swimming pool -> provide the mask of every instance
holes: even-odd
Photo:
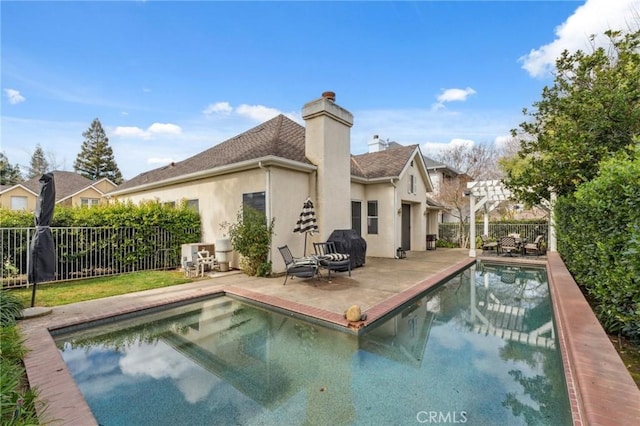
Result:
[[[460,423],[477,424],[571,424],[571,413],[556,339],[545,269],[479,263],[463,271],[445,283],[416,298],[356,335],[273,311],[225,296],[174,307],[146,315],[56,334],[54,338],[74,378],[99,423],[106,425],[127,424],[378,424]]]

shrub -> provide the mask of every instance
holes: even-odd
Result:
[[[13,325],[16,323],[16,319],[21,319],[23,306],[21,301],[13,294],[8,290],[4,289],[0,289],[0,327],[5,327]]]
[[[25,372],[21,361],[26,352],[19,333],[15,326],[1,326],[0,332],[0,425],[30,425],[39,424],[35,408],[37,393],[34,389],[28,389],[24,382]]]
[[[636,341],[640,341],[640,151],[636,147],[631,155],[621,153],[614,158],[601,163],[599,175],[593,180],[580,186],[573,195],[560,198],[556,205],[558,240],[558,249],[575,279],[584,289],[594,305],[594,310],[608,333],[618,333]]]
[[[271,272],[271,263],[268,259],[273,233],[274,219],[268,224],[264,214],[250,207],[246,207],[238,212],[237,217],[237,223],[222,225],[227,228],[233,249],[242,256],[240,266],[247,275],[254,276],[268,276]]]

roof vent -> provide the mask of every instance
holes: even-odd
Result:
[[[335,92],[330,91],[326,91],[322,93],[322,97],[329,100],[333,102],[335,102],[335,96],[336,98]]]

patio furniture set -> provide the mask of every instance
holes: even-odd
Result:
[[[309,256],[297,257],[293,256],[288,246],[278,247],[285,263],[286,268],[284,286],[289,277],[312,278],[322,279],[321,269],[328,271],[327,278],[329,283],[331,283],[331,272],[347,272],[351,277],[351,259],[350,254],[338,253],[334,242],[322,242],[320,243],[313,243],[315,253]]]
[[[495,251],[497,255],[514,256],[514,254],[524,256],[528,254],[534,254],[538,256],[542,255],[544,251],[542,246],[543,240],[543,235],[538,235],[533,242],[528,242],[526,238],[522,237],[518,234],[509,234],[506,236],[501,237],[496,241],[490,241],[486,234],[481,236],[482,240],[482,246],[483,254],[485,250],[490,251]]]

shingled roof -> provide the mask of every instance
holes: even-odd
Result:
[[[352,156],[351,160],[351,175],[367,179],[371,179],[387,177],[398,177],[416,149],[418,145],[403,146],[399,145],[386,150]]]
[[[55,187],[55,198],[56,202],[68,197],[94,184],[95,182],[75,172],[63,171],[53,171]],[[37,194],[40,192],[40,176],[37,176],[22,183],[22,185]]]
[[[153,184],[220,167],[271,156],[312,165],[305,155],[305,128],[301,125],[281,114],[274,118],[221,143],[182,161],[174,163],[142,173],[123,183],[117,188],[117,192],[144,185]],[[418,145],[403,146],[397,144],[384,151],[351,156],[351,172],[352,176],[368,179],[399,176]]]
[[[305,157],[305,131],[304,127],[281,114],[274,118],[217,145],[182,161],[178,162],[142,173],[120,185],[117,191],[147,184],[154,183],[189,174],[249,160],[270,156],[275,156],[304,163],[311,164]]]

